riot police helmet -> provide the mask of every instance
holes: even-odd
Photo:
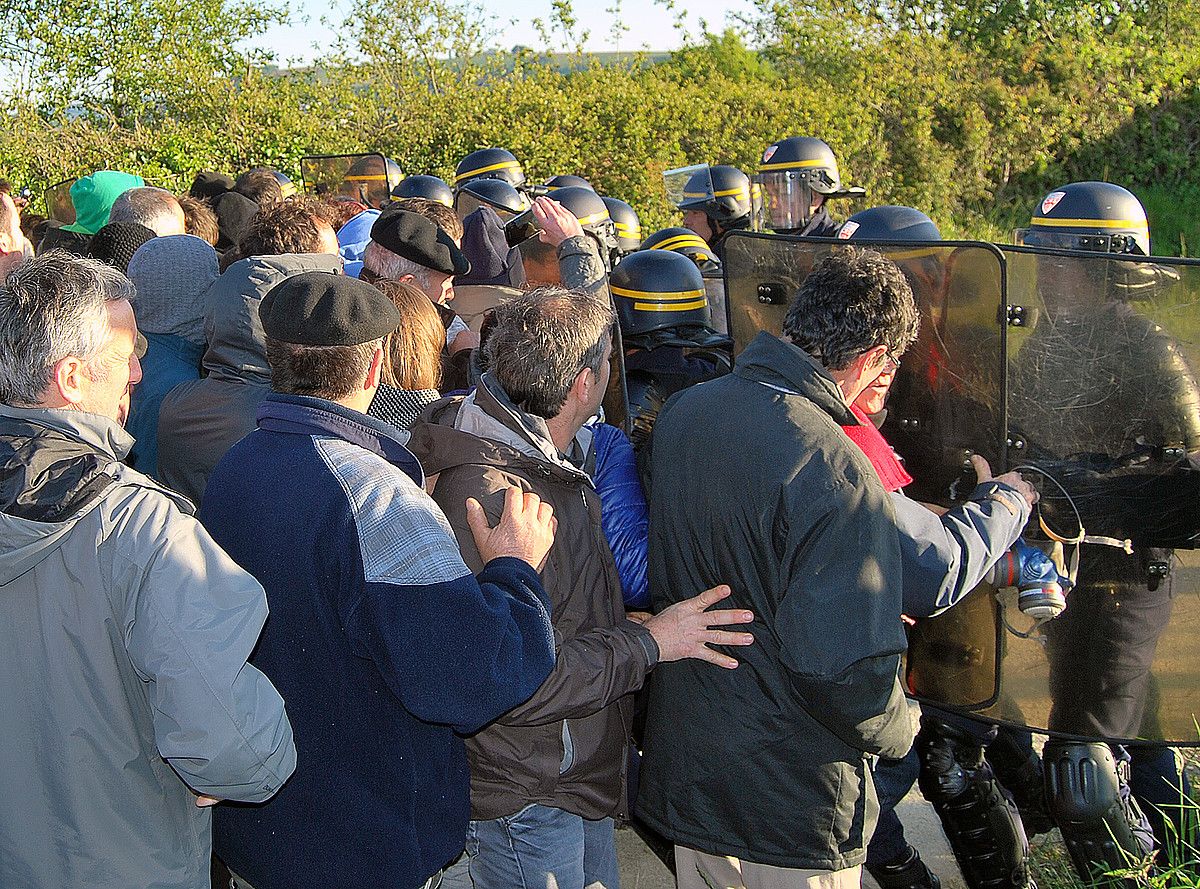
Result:
[[[511,152],[502,148],[484,148],[472,152],[460,161],[456,168],[454,182],[456,188],[474,180],[483,179],[503,180],[517,189],[526,183],[526,178],[521,164]]]
[[[408,176],[392,189],[391,197],[395,199],[422,198],[441,204],[448,207],[453,207],[454,195],[448,184],[439,177],[430,175],[419,174]]]
[[[685,212],[689,210],[703,212],[715,226],[717,235],[731,229],[750,228],[753,212],[751,181],[747,175],[735,167],[728,165],[701,166],[686,182],[681,199],[676,208]]]
[[[912,207],[890,205],[870,208],[853,215],[840,227],[836,237],[842,240],[874,240],[898,242],[929,241],[941,241],[941,233],[935,223],[924,213]]]
[[[862,188],[843,188],[836,158],[830,146],[822,140],[814,137],[789,137],[772,144],[764,152],[756,175],[761,187],[765,226],[775,231],[789,231],[802,229],[812,217],[815,204],[819,206],[818,196],[825,198],[860,196],[866,193]]]
[[[581,176],[567,174],[569,175],[557,175],[548,180],[545,184],[547,191],[551,193],[561,188],[568,187],[580,187],[592,190],[594,189],[590,182]]]
[[[404,179],[403,173],[398,163],[379,154],[368,154],[360,157],[353,162],[346,171],[338,190],[339,197],[350,197],[370,207],[379,208],[389,199],[392,189]]]
[[[591,235],[600,243],[601,255],[607,262],[611,260],[611,255],[618,247],[617,232],[614,222],[603,199],[591,189],[578,186],[567,186],[556,190],[551,197],[574,215],[585,232]]]
[[[706,277],[715,277],[721,274],[721,263],[716,254],[704,239],[691,230],[683,227],[669,227],[653,233],[642,242],[640,250],[663,250],[679,253],[689,258]]]
[[[1054,190],[1045,196],[1035,209],[1029,228],[1018,233],[1018,242],[1031,246],[1121,254],[1150,255],[1150,243],[1147,217],[1144,208],[1136,196],[1123,187],[1106,182],[1089,181],[1068,184]]]
[[[641,229],[639,216],[632,206],[619,199],[605,196],[602,199],[613,222],[617,238],[617,251],[622,257],[640,249],[642,240]]]
[[[482,205],[491,206],[504,221],[528,209],[528,203],[523,195],[509,182],[499,179],[474,179],[458,187],[455,192],[454,206],[460,218],[464,218]]]
[[[711,328],[711,314],[703,278],[695,264],[684,255],[666,250],[653,249],[639,251],[625,258],[611,273],[609,284],[622,334],[627,340],[665,329],[693,327]]]

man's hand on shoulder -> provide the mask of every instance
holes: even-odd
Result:
[[[754,643],[753,634],[713,629],[711,627],[751,623],[754,619],[753,611],[732,609],[709,612],[708,608],[730,595],[731,591],[728,586],[722,585],[703,592],[692,598],[675,604],[642,623],[651,633],[659,649],[659,661],[664,662],[692,658],[701,659],[728,669],[737,668],[738,661],[709,647],[710,645],[745,646]]]
[[[466,500],[467,520],[480,556],[484,564],[501,557],[511,557],[521,559],[541,571],[554,540],[557,524],[552,507],[532,492],[523,492],[515,487],[509,487],[505,493],[505,502],[499,521],[495,527],[491,527],[482,505],[474,497]]]

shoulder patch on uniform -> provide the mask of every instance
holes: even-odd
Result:
[[[450,525],[440,508],[409,476],[380,457],[356,445],[337,438],[314,437],[316,449],[349,498],[359,538],[366,582],[418,586],[452,581],[472,573],[463,561]]]

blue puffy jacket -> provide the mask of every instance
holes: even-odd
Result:
[[[593,481],[601,502],[601,516],[602,530],[614,556],[620,577],[625,605],[630,608],[647,609],[649,604],[647,572],[648,510],[645,496],[638,474],[633,446],[623,431],[605,423],[597,423],[592,427],[596,459]]]

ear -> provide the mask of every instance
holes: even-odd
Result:
[[[397,279],[398,281],[403,283],[414,284],[416,279],[414,275],[410,274],[406,274]]]
[[[382,374],[382,367],[384,359],[384,350],[381,348],[376,350],[371,362],[363,387],[363,391],[375,389],[381,384]]]
[[[66,405],[77,405],[82,403],[86,396],[86,388],[90,380],[85,361],[76,356],[69,356],[58,361],[52,371],[49,396],[55,397]]]
[[[594,391],[593,387],[597,384],[598,380],[596,376],[590,369],[585,367],[578,373],[571,386],[570,391],[570,396],[582,404],[586,404]]]
[[[862,353],[854,360],[862,362],[860,371],[864,376],[869,376],[882,368],[883,364],[886,359],[887,349],[885,345],[880,344],[873,347]]]

